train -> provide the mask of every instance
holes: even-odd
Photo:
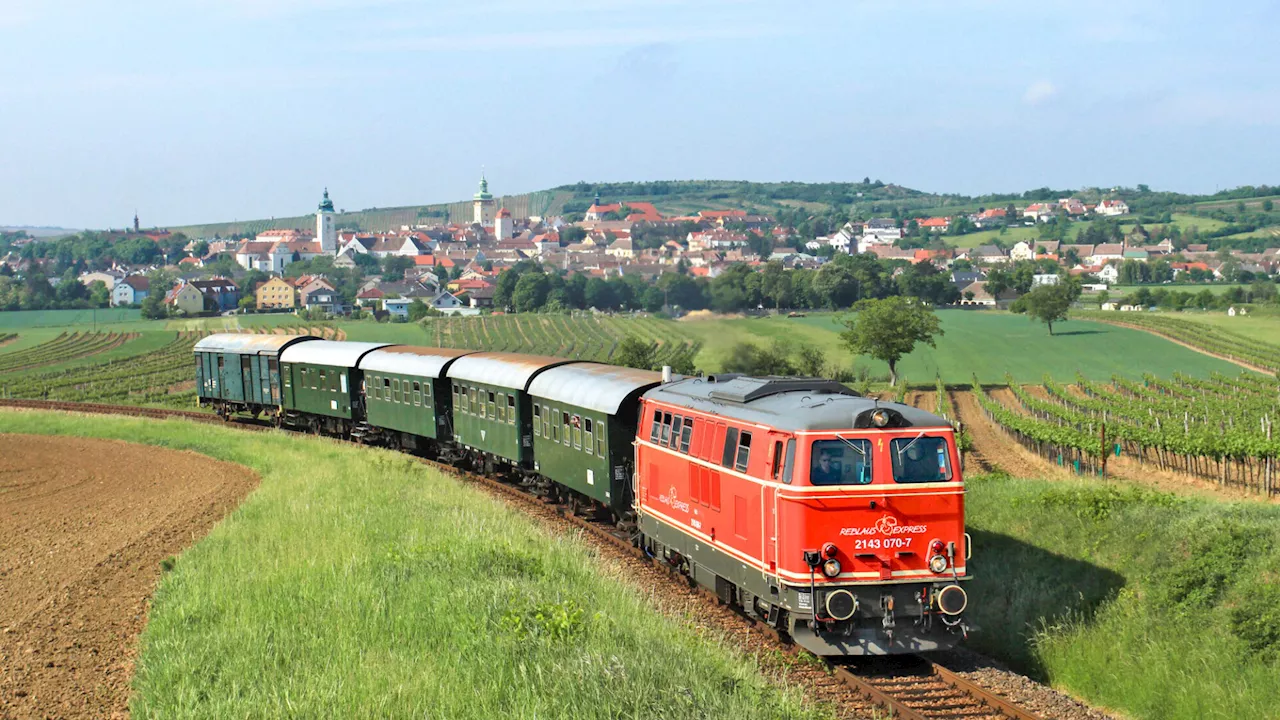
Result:
[[[861,396],[838,382],[823,379],[721,374],[693,377],[538,355],[329,340],[307,336],[213,334],[193,346],[199,403],[227,419],[239,413],[268,418],[277,426],[410,452],[523,485],[533,492],[614,523],[650,556],[820,657],[871,656],[938,651],[955,646],[973,629],[966,618],[968,569],[973,547],[964,523],[965,486],[953,426],[942,417],[905,405]]]

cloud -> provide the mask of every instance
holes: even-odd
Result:
[[[1023,102],[1028,105],[1040,105],[1058,94],[1058,89],[1052,82],[1045,80],[1037,80],[1029,85],[1023,95]]]

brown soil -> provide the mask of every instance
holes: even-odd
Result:
[[[102,440],[0,434],[0,625],[0,718],[79,718],[125,717],[137,638],[145,623],[148,599],[162,571],[161,563],[203,535],[257,485],[257,477],[247,469],[191,453]]]
[[[9,337],[0,339],[0,347],[6,345],[19,339],[19,336],[15,334]]]
[[[971,391],[951,391],[950,395],[958,417],[973,442],[973,451],[965,458],[972,463],[971,468],[981,472],[999,469],[1015,477],[1047,477],[1064,474],[1062,470],[1026,450],[997,427],[986,416]]]

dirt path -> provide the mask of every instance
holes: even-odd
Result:
[[[0,434],[0,625],[0,717],[125,718],[137,638],[145,623],[148,599],[161,572],[161,563],[203,535],[257,485],[257,477],[247,469],[195,454],[113,441]]]
[[[974,448],[968,457],[980,473],[999,469],[1015,477],[1044,477],[1052,475],[1065,474],[1062,470],[1024,449],[988,419],[971,391],[949,391],[951,399],[959,420],[964,426],[973,442]]]
[[[1153,329],[1117,321],[1105,320],[1096,320],[1096,321],[1149,333],[1173,343],[1202,354],[1235,364],[1241,367],[1270,376],[1275,376],[1275,371],[1248,363],[1222,354],[1214,353],[1179,340]]]

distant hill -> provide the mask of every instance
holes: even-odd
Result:
[[[0,232],[24,232],[32,237],[55,237],[74,234],[80,232],[80,229],[74,229],[46,226],[4,226],[0,225]]]
[[[777,216],[794,224],[809,216],[821,216],[838,224],[848,217],[952,215],[1011,204],[1025,205],[1030,202],[1056,202],[1058,198],[1073,197],[1092,203],[1111,196],[1126,200],[1135,214],[1153,219],[1166,213],[1189,213],[1241,224],[1235,231],[1246,232],[1280,224],[1280,212],[1273,214],[1273,206],[1280,204],[1275,188],[1245,186],[1207,196],[1152,190],[1143,185],[1133,188],[1055,189],[1044,187],[1023,192],[977,196],[931,193],[866,178],[863,182],[802,183],[713,180],[577,183],[525,194],[498,197],[498,206],[507,208],[517,217],[582,214],[598,195],[603,202],[650,202],[669,217],[710,209],[738,209]],[[394,230],[406,225],[452,222],[467,223],[472,218],[472,201],[468,199],[451,203],[368,209],[342,213],[337,218],[338,228],[377,232]],[[314,215],[190,225],[170,228],[193,237],[234,237],[270,229],[313,227]]]

